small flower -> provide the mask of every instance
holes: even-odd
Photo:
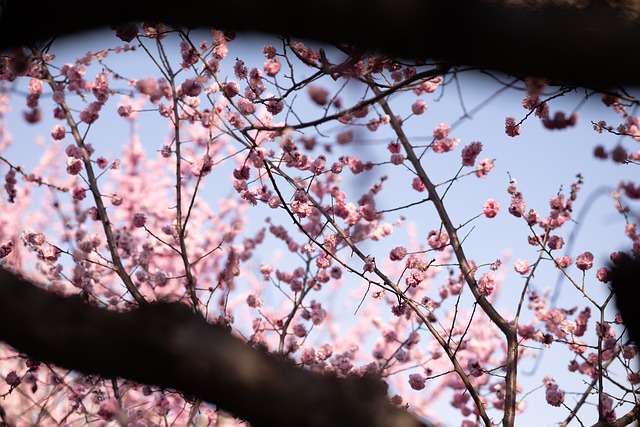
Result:
[[[111,398],[103,401],[100,405],[97,413],[99,417],[106,421],[114,420],[119,411],[120,411],[120,407],[116,399]]]
[[[79,201],[85,199],[86,195],[86,191],[85,189],[81,187],[75,186],[72,191],[72,196],[74,200]]]
[[[328,102],[328,98],[329,94],[327,90],[318,86],[312,85],[308,87],[309,95],[314,102],[319,105],[326,105]]]
[[[600,268],[599,268],[596,274],[596,278],[603,283],[608,283],[611,279],[611,271],[604,267]]]
[[[573,261],[572,260],[569,256],[563,256],[555,259],[557,267],[561,268],[565,268],[571,265]]]
[[[557,384],[551,383],[547,385],[547,389],[545,395],[546,400],[551,406],[558,407],[564,402],[564,391],[558,388]]]
[[[427,105],[424,100],[419,99],[412,104],[411,109],[412,107],[412,112],[416,115],[420,115],[424,113],[427,109]]]
[[[103,157],[99,157],[96,161],[97,164],[100,169],[104,169],[106,168],[108,164],[108,160],[107,159]]]
[[[92,220],[95,221],[99,220],[99,216],[97,208],[94,206],[92,207],[90,207],[87,211],[87,213]]]
[[[73,157],[68,157],[67,162],[67,172],[71,175],[78,175],[82,169],[83,168],[83,164],[81,160]]]
[[[425,388],[425,384],[426,378],[421,375],[422,374],[410,374],[409,377],[409,383],[412,389],[417,390],[421,390]]]
[[[495,289],[496,283],[496,275],[492,272],[483,273],[478,282],[478,287],[479,293],[483,296],[488,296],[492,294]]]
[[[262,306],[262,300],[258,297],[254,295],[249,295],[246,301],[248,306],[254,308],[258,308]]]
[[[144,227],[144,226],[146,222],[146,214],[142,212],[137,212],[133,215],[132,222],[134,226],[135,227],[140,228]]]
[[[531,269],[527,261],[523,259],[519,259],[515,262],[514,266],[514,270],[522,275],[525,275],[529,273]]]
[[[53,126],[51,133],[52,138],[55,140],[60,140],[64,139],[65,135],[65,130],[61,125],[57,124]]]
[[[547,245],[549,249],[554,250],[561,249],[564,245],[564,241],[562,237],[557,235],[553,235],[548,238]]]
[[[567,320],[563,320],[560,325],[560,330],[565,333],[568,334],[573,334],[577,331],[577,326],[576,322]]]
[[[494,169],[494,165],[493,160],[487,158],[481,161],[480,162],[476,168],[476,176],[479,178],[485,178],[488,174],[490,172]]]
[[[462,166],[474,166],[477,157],[482,150],[482,142],[472,142],[463,148],[461,153],[462,161]]]
[[[507,117],[505,121],[505,133],[509,136],[514,137],[520,135],[521,131],[521,125],[516,125],[515,120],[513,117]]]
[[[581,254],[576,257],[576,267],[581,270],[584,271],[591,269],[593,266],[593,261],[594,257],[592,253],[587,251]]]
[[[492,199],[488,199],[485,203],[483,207],[483,211],[484,215],[488,218],[493,218],[498,214],[499,210],[499,203]]]
[[[448,233],[444,230],[431,230],[427,238],[429,246],[433,249],[440,251],[444,250],[444,249],[449,242],[449,237]]]
[[[441,124],[437,125],[433,132],[433,137],[438,140],[446,138],[448,136],[451,129],[450,125],[446,123],[439,123]]]
[[[401,260],[406,256],[407,252],[406,248],[402,247],[403,246],[398,246],[391,250],[390,255],[390,260],[394,261],[399,260]]]
[[[21,383],[21,379],[20,378],[15,371],[10,371],[5,378],[6,383],[12,387],[16,387]]]
[[[0,259],[7,257],[12,251],[13,245],[13,241],[9,240],[0,245]]]
[[[415,177],[412,181],[412,188],[417,191],[419,192],[423,192],[427,189],[426,188],[422,181],[419,177]]]

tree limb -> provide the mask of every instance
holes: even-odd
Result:
[[[0,23],[0,49],[6,49],[58,35],[67,35],[82,31],[130,21],[147,20],[192,27],[220,27],[238,30],[284,34],[330,43],[349,43],[382,51],[398,57],[438,59],[451,64],[476,66],[483,69],[496,70],[519,76],[540,76],[574,85],[608,89],[615,85],[640,85],[633,42],[640,39],[640,3],[630,0],[609,1],[571,0],[546,1],[542,0],[403,0],[391,2],[387,0],[326,0],[322,4],[284,0],[268,3],[246,0],[241,11],[234,2],[207,2],[184,0],[176,7],[164,7],[151,0],[114,0],[97,13],[82,2],[74,0],[38,3],[38,13],[33,13],[33,4],[20,0],[5,0]]]
[[[123,314],[93,307],[76,297],[66,298],[44,290],[8,271],[0,269],[0,339],[31,357],[83,372],[112,378],[117,377],[177,390],[215,404],[219,408],[248,421],[255,427],[343,426],[356,427],[423,427],[427,426],[405,410],[394,407],[387,399],[385,387],[379,379],[371,377],[342,379],[318,374],[298,368],[267,353],[252,348],[223,329],[206,323],[186,306],[178,303],[156,303]]]

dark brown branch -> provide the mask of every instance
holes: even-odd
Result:
[[[621,315],[630,337],[636,345],[640,346],[640,312],[639,308],[640,304],[640,259],[632,258],[625,254],[615,261],[617,263],[611,266],[612,276],[611,284],[615,295],[616,305]]]
[[[384,385],[377,378],[339,379],[305,371],[264,352],[253,349],[221,328],[209,324],[192,313],[188,307],[177,303],[160,303],[148,305],[126,313],[119,313],[91,307],[77,297],[66,298],[43,290],[5,270],[0,270],[0,339],[31,357],[64,367],[112,378],[117,377],[177,390],[215,404],[220,408],[248,421],[255,427],[287,426],[416,427],[426,426],[406,411],[395,407],[387,400]]]
[[[479,0],[444,1],[440,0],[326,0],[321,3],[284,0],[268,3],[246,0],[240,10],[236,2],[206,2],[185,0],[172,7],[150,0],[114,0],[97,13],[83,2],[74,0],[62,0],[38,3],[38,13],[33,13],[34,4],[23,0],[7,0],[0,22],[0,49],[13,47],[57,35],[65,35],[127,21],[148,20],[194,27],[220,27],[238,30],[284,34],[330,43],[350,43],[407,58],[437,58],[449,63],[501,71],[518,76],[541,76],[580,86],[640,85],[633,42],[640,39],[640,6],[632,0],[611,1]]]

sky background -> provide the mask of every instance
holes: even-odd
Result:
[[[405,129],[412,141],[430,142],[432,129],[440,122],[456,123],[451,135],[461,140],[458,150],[427,159],[426,170],[435,183],[449,179],[460,163],[460,148],[472,141],[482,141],[484,149],[479,158],[496,158],[495,169],[486,179],[468,177],[452,186],[444,202],[455,224],[462,224],[481,212],[484,201],[491,197],[500,203],[501,211],[496,219],[480,218],[464,229],[471,231],[464,243],[467,255],[478,263],[489,263],[499,258],[505,261],[503,290],[496,304],[507,310],[514,306],[520,294],[522,280],[512,267],[515,259],[522,258],[534,262],[537,252],[526,241],[528,231],[523,221],[507,214],[510,198],[506,191],[510,176],[515,178],[529,208],[534,208],[544,217],[548,212],[548,201],[562,186],[566,195],[578,172],[584,175],[584,185],[574,206],[580,226],[563,229],[562,235],[568,244],[570,230],[578,230],[570,243],[574,249],[572,256],[589,249],[596,257],[595,267],[587,273],[587,285],[590,293],[599,300],[605,296],[606,287],[595,280],[595,271],[606,262],[611,251],[630,248],[630,242],[624,235],[624,218],[615,212],[609,192],[621,180],[638,180],[637,165],[624,165],[593,159],[593,148],[600,143],[611,149],[620,141],[619,137],[594,132],[589,122],[603,120],[615,125],[621,120],[604,107],[597,96],[583,103],[583,93],[578,92],[553,101],[550,112],[563,111],[569,114],[577,108],[582,118],[575,128],[552,132],[545,129],[537,118],[531,117],[523,123],[521,136],[513,139],[504,133],[504,117],[514,116],[517,122],[528,113],[521,105],[523,92],[507,90],[494,97],[500,87],[492,77],[478,73],[460,74],[459,86],[448,84],[427,101],[429,108],[425,115],[408,120]],[[31,127],[18,118],[25,106],[14,101],[15,106],[8,120],[15,142],[5,156],[28,167],[36,161],[33,143],[40,134],[48,141],[52,120],[48,117],[40,124]],[[407,217],[407,226],[383,245],[371,245],[371,254],[381,260],[388,256],[388,248],[405,241],[413,231],[424,240],[434,223],[435,214],[432,208],[422,205],[388,215],[389,222],[400,215]],[[88,140],[102,149],[108,146],[115,156],[130,137],[130,129],[113,111],[104,109]],[[106,40],[115,44],[118,40],[101,32],[59,39],[55,50],[58,63],[69,62],[88,51],[103,48]],[[389,178],[384,187],[392,189],[378,200],[378,210],[396,207],[415,200],[415,193],[407,184],[407,176],[398,167],[386,167]],[[569,360],[566,353],[553,349],[545,354],[535,376],[521,376],[520,382],[531,388],[539,385],[544,372],[553,372],[561,388],[570,381],[573,385],[579,376],[566,374],[558,365],[566,366]],[[242,35],[230,45],[229,57],[241,57],[248,65],[260,67],[265,60],[261,50],[264,44],[276,42],[263,34]],[[544,401],[544,393],[539,390],[526,400],[529,407],[517,425],[532,425],[525,421],[535,416],[538,425],[551,425],[562,418],[567,410],[551,408]],[[134,78],[157,74],[147,56],[138,55],[113,55],[105,62],[124,76]],[[353,146],[373,155],[366,158],[375,161],[388,161],[387,145],[393,138],[387,129],[374,133],[365,133]],[[154,116],[141,114],[137,129],[141,142],[150,152],[159,148],[167,137],[166,125],[158,126]],[[565,280],[560,283],[558,306],[569,308],[575,305],[584,306]],[[558,271],[547,266],[536,275],[534,286],[539,289],[556,287]],[[415,96],[409,93],[393,98],[398,114],[407,115]],[[375,181],[374,177],[364,174],[351,180],[350,185],[362,193]],[[317,116],[321,110],[300,99],[298,106],[301,115]],[[355,97],[360,93],[355,88],[345,90],[344,98]],[[632,151],[638,150],[637,142],[629,140],[623,143]],[[345,324],[349,324],[352,311],[345,310]],[[442,414],[449,412],[447,401],[442,401]],[[207,39],[207,32],[200,37],[193,36],[194,42]],[[576,268],[572,267],[573,277],[580,278]],[[521,371],[531,367],[531,362],[526,362]],[[234,60],[226,60],[227,67],[232,67]],[[87,72],[90,81],[96,73]],[[299,69],[301,75],[312,71]],[[572,398],[569,394],[566,399],[569,405]]]

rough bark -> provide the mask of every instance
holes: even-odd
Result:
[[[61,0],[37,4],[38,13],[33,13],[34,3],[22,0],[5,0],[0,25],[0,50],[57,35],[70,34],[87,29],[142,19],[195,27],[214,26],[230,29],[275,33],[283,33],[330,43],[349,42],[402,57],[437,58],[455,64],[501,71],[520,76],[540,76],[581,86],[608,88],[617,85],[640,85],[635,44],[640,38],[640,2],[633,0],[604,1],[600,0],[463,0],[453,1],[431,0],[326,0],[321,3],[284,0],[266,3],[254,0],[245,0],[240,8],[237,2],[196,1],[185,0],[169,8],[150,0],[113,0],[97,12],[80,0]]]
[[[387,400],[384,384],[378,378],[339,379],[300,369],[265,352],[252,348],[229,334],[225,329],[210,325],[179,303],[156,303],[123,314],[86,305],[79,297],[67,298],[45,291],[5,270],[0,270],[0,339],[30,356],[59,366],[106,377],[122,377],[138,382],[177,390],[187,395],[196,396],[251,423],[255,427],[345,426],[352,427],[414,427],[427,426],[406,411],[395,407]]]

